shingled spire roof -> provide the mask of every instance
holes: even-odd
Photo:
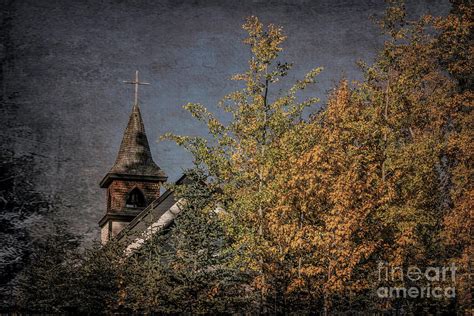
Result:
[[[114,165],[109,172],[100,183],[100,187],[106,187],[114,177],[122,179],[128,178],[132,179],[155,180],[160,179],[166,181],[167,176],[156,164],[153,160],[144,127],[139,107],[136,103],[133,107],[122,141],[116,161]]]

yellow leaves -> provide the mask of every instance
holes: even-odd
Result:
[[[442,208],[442,202],[451,201],[455,207],[444,220],[449,245],[458,245],[457,236],[465,246],[470,226],[465,219],[472,215],[471,153],[472,149],[472,92],[458,93],[456,80],[448,77],[438,60],[445,60],[453,70],[455,66],[450,59],[460,53],[459,47],[443,46],[449,51],[442,51],[435,46],[439,43],[423,33],[425,24],[433,19],[427,17],[421,25],[412,24],[404,31],[404,7],[397,4],[390,12],[384,25],[394,38],[388,41],[374,66],[364,68],[366,80],[353,86],[343,79],[329,97],[326,108],[306,122],[301,119],[304,108],[316,102],[316,97],[297,103],[297,93],[315,82],[321,68],[313,69],[284,95],[274,97],[272,86],[289,71],[289,65],[274,64],[285,38],[280,28],[270,24],[266,29],[256,17],[250,17],[244,25],[253,56],[245,73],[235,75],[231,79],[244,81],[245,87],[226,96],[220,105],[233,116],[228,126],[221,123],[201,105],[189,103],[186,107],[197,119],[205,122],[217,145],[201,139],[174,136],[174,140],[189,147],[198,161],[206,165],[222,190],[221,199],[226,202],[224,221],[239,263],[256,275],[251,286],[264,291],[277,290],[271,280],[283,276],[288,281],[285,293],[297,292],[305,287],[329,297],[347,291],[365,291],[372,285],[366,278],[375,258],[402,265],[422,257],[437,233],[446,210]],[[459,28],[467,22],[450,18],[441,27],[449,34],[465,35]],[[458,74],[469,67],[463,65]]]
[[[310,84],[316,83],[315,82],[315,78],[322,72],[323,68],[322,67],[318,67],[311,70],[311,71],[306,74],[303,80],[298,80],[295,85],[292,86],[289,91],[289,95],[293,96],[297,92],[304,89]]]
[[[278,56],[278,53],[283,50],[280,46],[286,38],[282,32],[282,28],[271,24],[270,24],[265,31],[263,25],[256,16],[252,16],[247,19],[246,23],[241,27],[249,33],[249,37],[243,42],[251,46],[251,49],[258,62],[254,67],[258,67],[261,65],[267,65]]]
[[[246,23],[242,25],[242,28],[248,32],[250,37],[256,37],[261,36],[261,35],[263,31],[263,25],[256,16],[251,16],[246,19]]]
[[[238,81],[247,81],[249,78],[248,74],[236,74],[231,77],[231,80]]]

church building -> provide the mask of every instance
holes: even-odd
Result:
[[[119,242],[123,243],[131,250],[138,247],[157,231],[169,225],[180,211],[179,202],[175,200],[173,192],[169,189],[160,195],[163,185],[167,180],[167,175],[153,160],[138,103],[137,93],[139,84],[145,84],[139,82],[137,71],[135,81],[127,82],[135,85],[135,101],[120,147],[115,163],[100,183],[100,187],[106,189],[106,213],[99,222],[101,241],[103,245],[113,238]],[[178,185],[185,181],[184,175],[177,181]]]

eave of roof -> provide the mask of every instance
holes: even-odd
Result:
[[[155,209],[159,207],[163,202],[170,198],[174,199],[174,191],[169,189],[168,189],[158,198],[150,203],[146,208],[142,211],[125,227],[115,236],[116,240],[121,240],[125,236],[140,222]],[[182,175],[175,183],[175,185],[180,185],[186,182],[186,175]]]

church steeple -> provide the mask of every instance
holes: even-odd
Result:
[[[153,160],[138,104],[134,104],[121,144],[115,163],[108,173],[101,182],[100,185],[102,188],[107,187],[110,182],[113,178],[121,178],[125,177],[134,179],[141,178],[145,178],[151,180],[154,178],[166,181],[166,175]]]
[[[100,183],[100,187],[107,189],[107,208],[106,213],[99,223],[101,230],[101,237],[103,244],[117,234],[143,210],[147,206],[160,195],[160,187],[167,179],[166,175],[153,160],[140,111],[138,104],[138,100],[137,93],[139,84],[146,84],[138,82],[138,71],[135,80],[129,83],[135,84],[135,102],[125,131],[115,163]]]

